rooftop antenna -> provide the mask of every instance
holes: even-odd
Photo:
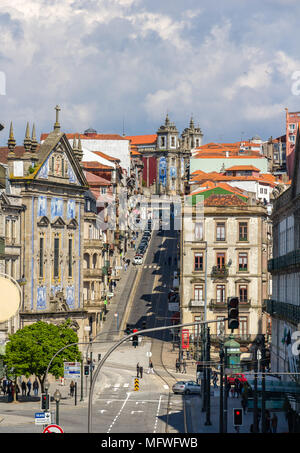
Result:
[[[124,115],[123,118],[123,136],[125,136],[125,126]]]

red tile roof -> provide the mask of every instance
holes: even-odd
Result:
[[[102,169],[113,170],[114,168],[114,167],[102,164],[96,161],[84,161],[82,162],[83,168],[88,169]]]
[[[241,200],[237,195],[233,194],[213,194],[204,200],[204,205],[208,207],[211,206],[211,207],[218,206],[226,207],[231,206],[244,206],[248,204],[246,202]]]
[[[241,170],[242,171],[247,170],[251,171],[260,172],[260,169],[252,165],[236,165],[225,169],[226,173],[228,171],[237,171]]]
[[[126,136],[125,138],[131,141],[131,145],[140,145],[151,144],[155,144],[157,139],[157,134],[152,134],[148,135],[142,135],[130,136]]]
[[[9,152],[9,148],[7,147],[0,147],[0,163],[7,164],[7,157]],[[20,157],[22,157],[25,152],[25,148],[22,146],[17,146],[14,148],[14,152],[17,158]],[[41,145],[39,143],[36,152],[37,153]]]
[[[111,184],[112,183],[107,180],[90,172],[86,171],[84,171],[84,173],[88,183],[91,185],[95,186],[110,186]]]
[[[259,153],[261,152],[252,150],[253,146],[254,148],[260,147],[260,145],[254,143],[242,141],[243,142],[229,143],[220,143],[222,144],[214,143],[209,143],[198,147],[194,156],[194,158],[226,158],[226,153],[230,153],[229,154],[228,158],[263,158],[265,157]],[[246,148],[243,153],[240,153],[241,144],[243,144],[242,146]]]
[[[91,151],[93,152],[97,155],[106,159],[112,162],[120,162],[120,159],[115,157],[110,156],[100,151]]]

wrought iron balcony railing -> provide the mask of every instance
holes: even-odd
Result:
[[[212,269],[211,274],[211,278],[227,278],[229,273],[228,269],[225,265],[224,267],[213,266]]]
[[[300,322],[300,306],[288,303],[277,301],[268,298],[265,302],[265,311],[271,315],[283,319],[296,325]]]

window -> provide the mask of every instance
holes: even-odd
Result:
[[[247,241],[248,239],[248,223],[246,222],[240,222],[239,225],[239,241]]]
[[[175,137],[172,136],[171,139],[171,146],[174,147],[175,145]]]
[[[216,228],[216,240],[219,241],[225,241],[225,223],[221,222],[223,223],[218,222]]]
[[[225,322],[223,321],[224,315],[223,317],[217,316],[217,335],[219,336],[224,334],[225,332]]]
[[[247,335],[248,333],[248,318],[243,316],[240,316],[239,319],[239,331],[240,335]]]
[[[196,139],[196,147],[199,147],[199,139]]]
[[[217,265],[218,269],[224,268],[225,266],[225,253],[217,253]]]
[[[246,285],[240,285],[239,288],[239,299],[241,303],[246,303],[248,299],[248,286]]]
[[[241,253],[239,253],[239,271],[247,271],[248,269],[248,254],[243,252]]]
[[[163,135],[161,138],[161,147],[165,147],[165,138]]]
[[[217,303],[221,303],[225,302],[225,285],[217,285],[216,292],[217,299]]]
[[[59,276],[59,238],[55,237],[54,240],[54,270],[53,274],[54,278],[58,278]]]
[[[194,270],[197,271],[202,271],[203,269],[203,253],[195,253],[194,256]]]
[[[42,237],[40,237],[39,255],[39,277],[42,278],[44,277],[44,262],[43,264],[44,258],[44,238]]]
[[[106,187],[101,187],[101,194],[106,194]]]
[[[69,238],[68,245],[68,277],[71,278],[72,278],[73,272],[72,274],[73,269],[72,262],[72,242],[73,242],[72,238]]]
[[[64,159],[62,159],[62,176],[64,176]]]
[[[194,300],[200,301],[204,300],[203,297],[203,285],[195,285],[194,290]]]
[[[195,240],[202,241],[203,239],[203,223],[201,222],[199,223],[195,223],[195,227],[194,236]]]

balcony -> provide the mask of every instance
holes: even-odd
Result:
[[[84,247],[87,248],[96,248],[100,249],[103,248],[103,241],[100,239],[84,239]]]
[[[102,267],[101,269],[97,268],[99,269],[84,269],[83,276],[83,278],[93,278],[97,279],[98,278],[102,278],[103,274]]]
[[[211,299],[209,306],[210,309],[218,309],[218,308],[222,309],[227,308],[227,300],[225,300]],[[251,299],[246,300],[246,299],[241,300],[240,298],[239,300],[239,307],[242,308],[247,308],[251,306]]]
[[[296,266],[300,265],[300,249],[296,249],[284,255],[274,258],[273,258],[268,261],[268,271],[270,272],[275,271],[275,272],[289,267],[290,266]]]
[[[211,273],[211,277],[212,279],[223,278],[227,278],[229,274],[228,268],[226,266],[222,267],[214,266],[213,265]]]
[[[205,301],[203,300],[199,300],[191,299],[189,303],[189,308],[191,309],[195,308],[197,309],[203,307],[204,307],[205,303]]]
[[[267,299],[265,302],[265,311],[272,316],[275,316],[276,318],[280,318],[295,325],[300,324],[300,306],[283,302],[272,300]]]

